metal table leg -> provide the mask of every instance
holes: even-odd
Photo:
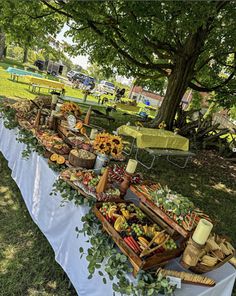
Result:
[[[151,154],[150,153],[148,154],[152,156],[152,160],[150,164],[151,165],[147,165],[145,164],[140,160],[138,159],[138,155],[139,149],[137,148],[135,156],[135,158],[141,165],[147,169],[151,169],[153,166],[156,159],[157,157],[158,159],[159,155]]]
[[[180,168],[185,168],[187,166],[188,160],[192,157],[190,155],[186,157],[185,161],[183,165],[179,165],[179,164],[175,162],[170,159],[171,156],[169,154],[167,157],[167,161]]]
[[[123,151],[123,153],[129,156],[130,154],[131,156],[131,152],[132,153],[135,146],[135,144],[136,138],[133,138],[129,152]]]

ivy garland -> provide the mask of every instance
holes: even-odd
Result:
[[[117,291],[118,292],[125,295],[146,296],[153,296],[159,293],[166,295],[173,295],[175,288],[169,284],[168,280],[160,274],[156,275],[149,272],[140,271],[137,277],[137,281],[134,283],[127,278],[127,273],[131,273],[133,270],[129,262],[128,257],[120,253],[111,237],[105,234],[102,229],[102,224],[95,216],[91,208],[89,213],[82,217],[83,227],[80,231],[77,227],[76,229],[78,236],[82,233],[85,235],[89,236],[89,240],[91,247],[87,250],[87,254],[86,258],[89,263],[88,267],[89,275],[88,279],[91,279],[96,269],[100,269],[101,265],[105,264],[105,271],[111,281],[116,277],[118,283],[113,283],[114,296]],[[103,272],[99,270],[99,275],[103,277],[104,284],[106,284],[107,280]],[[82,246],[80,249],[81,257],[85,254]]]
[[[18,142],[23,143],[27,146],[26,147],[22,152],[22,157],[28,159],[32,152],[36,152],[40,155],[44,155],[45,151],[45,149],[38,141],[31,131],[24,129],[20,128],[19,131],[17,139]]]
[[[86,205],[86,204],[90,206],[94,203],[94,199],[92,198],[90,199],[86,198],[80,194],[79,193],[76,189],[72,188],[68,183],[61,179],[57,179],[53,185],[53,188],[51,193],[49,194],[52,195],[57,195],[58,191],[61,195],[61,198],[62,196],[64,202],[72,201],[77,205]]]
[[[18,125],[18,123],[16,119],[16,110],[15,110],[9,106],[3,103],[0,103],[0,109],[1,117],[3,118],[4,122],[4,126],[8,129],[13,129],[17,127]]]
[[[111,237],[105,234],[102,229],[102,225],[92,212],[92,207],[86,215],[82,217],[83,227],[80,231],[77,227],[76,229],[78,236],[82,233],[88,236],[91,247],[87,250],[87,254],[86,258],[89,263],[88,267],[89,275],[88,279],[91,279],[96,269],[100,269],[102,264],[105,264],[105,270],[110,280],[112,280],[116,277],[118,283],[113,283],[114,296],[117,291],[118,292],[125,295],[144,296],[153,296],[159,293],[166,295],[173,295],[174,287],[170,285],[168,280],[159,273],[157,277],[149,272],[140,271],[137,277],[137,281],[134,283],[127,278],[127,273],[131,273],[133,269],[128,261],[128,257],[120,253]],[[91,208],[95,202],[94,198],[88,199],[81,195],[66,182],[60,179],[59,179],[53,184],[53,188],[50,195],[55,195],[59,192],[65,202],[72,201],[77,205],[84,205],[88,204]],[[41,155],[45,153],[45,148],[38,143],[38,141],[31,131],[20,129],[17,140],[22,143],[26,144],[26,148],[22,153],[22,157],[29,158],[30,154],[34,151]],[[9,129],[13,129],[19,125],[15,117],[17,111],[1,103],[0,108],[1,115],[4,120],[4,126]],[[104,284],[106,284],[107,280],[103,272],[99,270],[99,275],[103,277]],[[57,171],[63,169],[60,167],[50,166]],[[85,255],[83,248],[81,246],[80,250],[81,256]]]

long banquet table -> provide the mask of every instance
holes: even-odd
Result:
[[[61,266],[69,278],[77,292],[81,296],[100,296],[104,295],[109,296],[113,296],[112,283],[107,277],[107,283],[105,286],[101,278],[96,271],[92,279],[88,279],[87,263],[86,256],[80,257],[79,248],[83,246],[85,253],[89,245],[88,238],[82,235],[77,238],[75,227],[82,228],[81,217],[88,212],[88,206],[75,206],[71,201],[62,206],[62,199],[59,194],[54,197],[50,196],[53,184],[59,175],[49,168],[47,161],[36,153],[32,153],[28,161],[22,158],[21,153],[24,149],[25,145],[16,141],[17,129],[13,130],[9,130],[4,127],[2,119],[0,117],[0,150],[8,161],[8,165],[12,172],[12,176],[21,191],[24,201],[33,220],[38,226],[47,239],[54,251],[55,255],[55,259]],[[228,263],[216,270],[208,273],[208,276],[216,280],[217,284],[212,288],[182,284],[182,288],[174,293],[177,296],[231,296],[232,290],[236,274],[235,269]],[[170,267],[180,270],[181,268],[177,259],[170,263]],[[132,281],[132,275],[129,276]]]

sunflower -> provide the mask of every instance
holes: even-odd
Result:
[[[116,158],[116,157],[120,155],[120,151],[116,148],[118,147],[113,147],[111,150],[111,155]]]
[[[164,121],[163,121],[159,124],[158,128],[161,129],[165,129],[166,125]]]
[[[99,151],[101,153],[117,155],[121,152],[123,147],[121,138],[119,136],[115,136],[108,133],[99,133],[95,138],[94,143],[93,145],[95,150]]]
[[[113,136],[112,134],[111,139],[111,143],[116,145],[120,145],[122,143],[122,139],[118,136],[113,135],[115,136]]]

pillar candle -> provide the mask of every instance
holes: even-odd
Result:
[[[98,132],[98,130],[96,129],[92,129],[90,135],[90,139],[93,140],[94,140]]]
[[[213,224],[205,219],[200,219],[200,220],[194,232],[192,237],[193,241],[199,244],[200,245],[204,245],[206,242],[213,227]]]
[[[129,159],[129,161],[126,168],[126,172],[130,174],[133,174],[135,171],[138,163],[137,161],[133,159]]]
[[[58,100],[58,96],[56,95],[52,95],[52,104],[56,104]]]

